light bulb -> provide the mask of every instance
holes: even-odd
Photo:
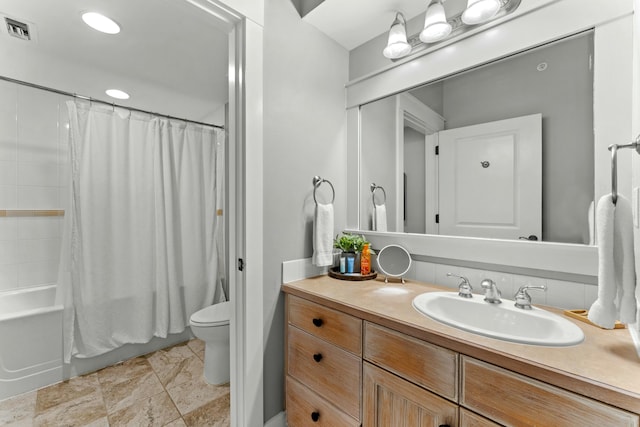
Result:
[[[485,22],[491,19],[497,14],[501,7],[500,0],[468,0],[467,8],[465,10],[462,14],[461,18],[464,23],[468,25],[473,25]]]
[[[395,19],[392,24],[389,33],[388,41],[387,45],[383,51],[384,56],[390,59],[396,59],[401,58],[407,55],[411,52],[411,47],[407,40],[405,22],[404,18],[401,13],[398,12]]]
[[[440,0],[435,0],[428,8],[425,17],[425,21],[424,28],[420,34],[420,40],[425,43],[432,43],[443,39],[451,33],[452,29],[451,25],[447,21],[443,5]]]

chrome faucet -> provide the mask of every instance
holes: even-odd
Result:
[[[501,291],[497,288],[496,283],[490,279],[486,279],[481,282],[481,286],[485,291],[485,296],[484,300],[489,303],[494,304],[501,304]]]
[[[528,310],[532,310],[531,301],[532,301],[531,297],[527,291],[529,289],[546,291],[547,288],[546,285],[535,286],[531,285],[524,285],[526,286],[521,286],[514,296],[515,304],[516,307],[521,309]]]
[[[449,277],[456,277],[460,279],[461,279],[461,281],[459,285],[459,290],[458,294],[460,297],[467,298],[472,298],[473,296],[472,291],[473,293],[473,289],[469,281],[466,277],[458,275],[451,273],[447,273],[448,278]]]

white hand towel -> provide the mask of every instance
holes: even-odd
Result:
[[[374,231],[387,232],[387,222],[386,205],[382,204],[380,205],[375,205],[373,215],[373,219]]]
[[[624,323],[634,323],[636,311],[635,290],[635,265],[633,243],[632,216],[630,204],[623,196],[618,195],[617,204],[613,204],[612,195],[605,195],[599,200],[596,212],[596,238],[598,246],[598,298],[589,311],[588,317],[590,321],[604,328],[612,329],[617,319]]]
[[[329,266],[333,265],[333,241],[334,219],[334,212],[332,204],[321,204],[317,203],[315,209],[313,229],[313,250],[312,263],[317,266]]]

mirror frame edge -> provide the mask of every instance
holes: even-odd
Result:
[[[460,55],[451,59],[452,47],[446,47],[377,73],[373,73],[346,85],[348,142],[348,164],[357,164],[358,168],[350,168],[347,179],[348,188],[347,225],[351,232],[363,234],[378,248],[393,243],[404,245],[411,254],[556,272],[593,277],[597,276],[597,246],[543,242],[530,242],[453,236],[425,235],[405,233],[380,233],[360,229],[360,123],[359,106],[399,92],[483,63],[591,28],[595,29],[594,50],[610,41],[624,47],[617,48],[606,58],[595,53],[594,94],[594,130],[596,155],[614,141],[626,142],[631,136],[631,116],[625,113],[611,125],[611,116],[620,115],[621,111],[631,110],[631,98],[629,94],[628,109],[620,108],[614,113],[604,108],[597,108],[595,99],[609,101],[623,89],[630,93],[632,84],[631,59],[626,60],[620,52],[631,52],[633,35],[632,26],[633,1],[615,2],[604,9],[580,0],[561,0],[539,7],[534,11],[518,10],[500,26],[504,42],[500,43],[487,31],[459,41],[455,46],[457,51],[483,52],[482,56],[469,59]],[[608,184],[602,185],[610,174],[608,162],[595,162],[595,200],[607,192]],[[604,86],[595,79],[614,71],[621,62],[629,72],[628,79],[619,79],[622,83],[614,82],[614,95],[609,94],[608,81]],[[607,28],[612,22],[624,28],[622,37]],[[544,31],[537,31],[538,22],[545,22]],[[614,58],[614,66],[606,63]],[[581,14],[571,13],[581,9]],[[432,67],[434,63],[443,65]],[[605,72],[597,72],[605,67]]]

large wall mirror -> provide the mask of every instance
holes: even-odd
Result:
[[[492,28],[407,60],[371,71],[347,84],[348,159],[356,167],[348,169],[348,230],[362,232],[375,247],[401,243],[411,254],[445,262],[480,263],[488,268],[527,269],[532,273],[592,283],[597,275],[597,252],[593,241],[591,205],[611,190],[610,154],[607,145],[632,141],[632,68],[633,9],[631,1],[596,3],[574,0],[523,2],[515,13]],[[626,187],[620,191],[631,198],[631,155],[618,158],[618,184]]]
[[[360,225],[366,230],[510,239],[523,239],[582,244],[593,244],[594,162],[593,79],[593,30],[588,30],[370,103],[360,105]]]

